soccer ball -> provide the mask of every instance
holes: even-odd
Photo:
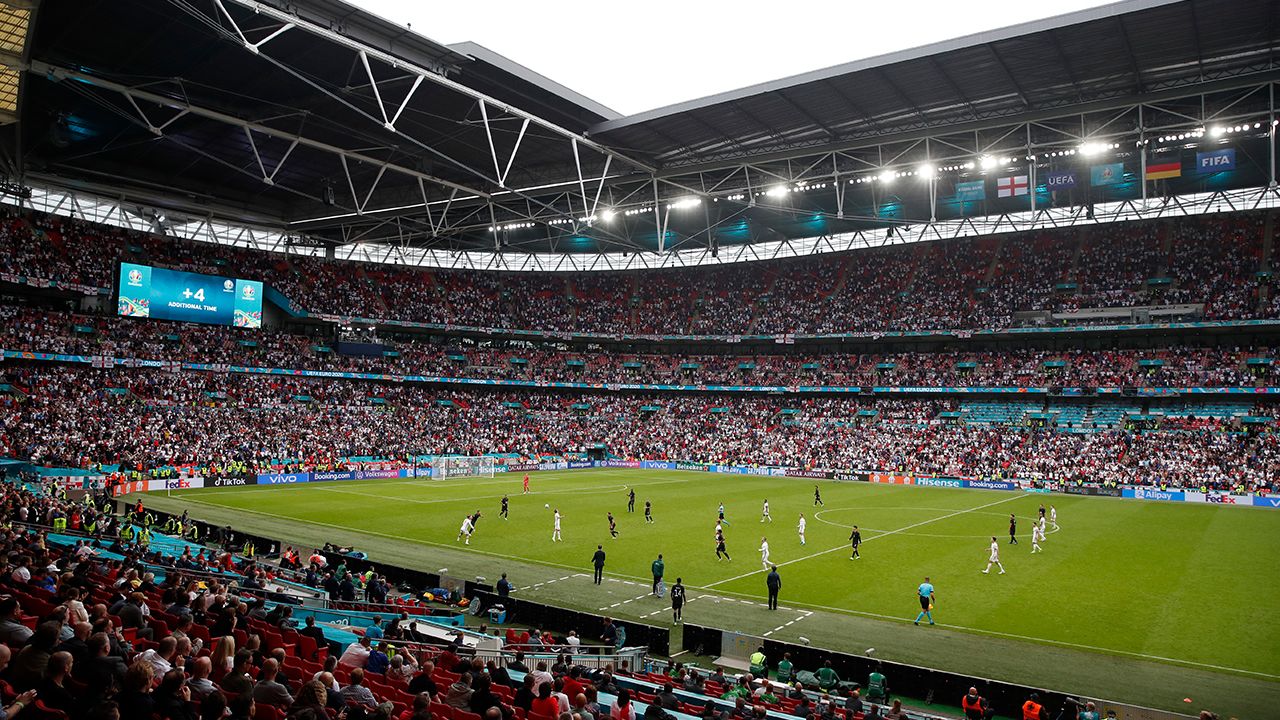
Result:
[[[543,508],[550,509],[549,503],[545,503]]]

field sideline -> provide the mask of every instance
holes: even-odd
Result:
[[[520,495],[520,476],[451,481],[398,480],[202,489],[147,496],[148,503],[162,509],[188,508],[197,517],[292,541],[354,543],[377,561],[493,579],[504,570],[529,598],[659,624],[671,621],[666,602],[648,597],[649,565],[659,551],[665,555],[668,583],[683,575],[691,599],[685,620],[791,641],[806,635],[817,645],[857,653],[875,646],[880,657],[1186,712],[1205,705],[1227,714],[1262,717],[1280,703],[1280,619],[1253,606],[1253,598],[1269,599],[1280,584],[1273,567],[1280,547],[1280,512],[1258,509],[1082,497],[818,481],[826,505],[813,507],[813,481],[753,476],[718,476],[676,471],[582,470],[531,474],[532,494]],[[776,614],[763,608],[764,578],[757,549],[764,534],[783,579],[782,607]],[[914,588],[928,574],[938,589],[937,628],[914,627]],[[1042,554],[1030,555],[1030,525],[1040,503],[1057,505],[1061,530],[1050,532]],[[732,562],[716,562],[712,537],[717,505],[726,506],[726,538]],[[606,546],[608,583],[591,584],[589,558],[597,543]],[[1007,575],[981,575],[992,535],[999,540]],[[469,547],[456,540],[463,515],[478,510],[484,513]],[[847,538],[854,523],[863,531],[862,560],[849,560]],[[562,510],[564,543],[551,543],[551,509]],[[1008,545],[1009,513],[1019,517],[1019,545]],[[807,545],[801,546],[795,526],[802,511],[808,520]],[[511,520],[497,517],[503,493],[511,498]],[[626,513],[626,486],[637,492],[636,513]],[[606,510],[618,519],[619,538],[609,538]],[[642,520],[645,499],[653,501],[655,524]],[[768,497],[773,523],[760,523],[762,501]]]

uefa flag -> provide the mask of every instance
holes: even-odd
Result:
[[[1092,186],[1102,186],[1120,183],[1123,178],[1123,163],[1112,163],[1091,167],[1091,172],[1090,177]]]
[[[985,182],[980,180],[966,182],[956,183],[955,188],[956,199],[962,201],[978,201],[985,200]]]

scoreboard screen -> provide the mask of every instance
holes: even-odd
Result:
[[[121,263],[119,272],[118,315],[122,316],[261,328],[263,287],[262,282],[185,272],[130,263]]]

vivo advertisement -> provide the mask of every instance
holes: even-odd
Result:
[[[258,328],[262,327],[262,309],[263,287],[262,282],[184,272],[130,263],[121,263],[119,277],[118,312],[120,316]]]

